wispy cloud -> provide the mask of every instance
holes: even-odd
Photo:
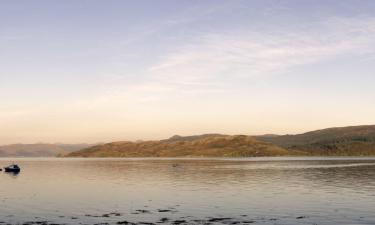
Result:
[[[164,100],[174,98],[178,96],[182,97],[201,96],[207,94],[219,94],[229,90],[233,91],[226,82],[262,76],[281,75],[301,66],[317,63],[343,56],[353,56],[358,57],[362,56],[371,57],[375,52],[375,18],[370,17],[350,18],[340,18],[336,17],[307,26],[295,28],[282,28],[266,32],[248,31],[237,30],[219,33],[205,33],[168,52],[161,56],[161,60],[145,70],[142,76],[147,78],[142,82],[134,83],[125,85],[121,84],[117,86],[109,88],[104,98],[110,101],[144,102]]]
[[[375,18],[332,18],[327,21],[296,29],[282,29],[264,33],[253,31],[234,31],[230,33],[219,33],[203,34],[192,42],[177,48],[165,56],[163,60],[149,69],[150,76],[162,82],[174,82],[180,84],[195,82],[207,82],[217,81],[221,76],[243,77],[284,73],[297,66],[320,62],[332,58],[345,55],[360,55],[375,52]]]

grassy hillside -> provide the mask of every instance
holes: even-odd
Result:
[[[59,155],[64,155],[74,151],[77,151],[81,149],[86,148],[93,145],[85,144],[14,144],[12,145],[8,145],[0,146],[0,157],[53,157]]]
[[[289,150],[296,150],[304,152],[307,155],[321,155],[332,156],[337,155],[346,156],[375,155],[375,128],[374,124],[369,126],[357,126],[336,128],[332,128],[314,131],[296,135],[272,135],[256,136],[255,138],[258,140],[274,144]]]
[[[68,154],[67,157],[239,157],[287,155],[288,151],[275,145],[258,141],[252,137],[241,135],[232,136],[222,135],[204,135],[202,136],[194,136],[183,138],[185,137],[175,136],[167,140],[155,141],[133,142],[116,142],[92,147]]]
[[[375,155],[375,126],[356,126],[354,127],[332,128],[314,131],[296,135],[265,135],[253,137],[242,135],[237,135],[233,136],[217,134],[209,134],[193,136],[174,136],[168,139],[159,141],[129,142],[117,142],[94,146],[86,149],[68,154],[69,157],[241,157],[264,156],[348,156],[364,156]]]

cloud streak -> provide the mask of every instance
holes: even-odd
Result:
[[[164,83],[174,83],[182,85],[192,83],[218,82],[222,76],[241,77],[247,77],[263,75],[281,74],[298,66],[320,62],[340,56],[359,56],[375,52],[375,18],[332,18],[327,21],[296,29],[283,29],[262,33],[254,31],[237,31],[229,33],[218,33],[204,34],[186,45],[180,47],[169,53],[158,63],[149,69],[150,77]]]
[[[164,101],[178,98],[186,98],[209,95],[222,94],[233,90],[227,81],[234,82],[238,80],[251,79],[259,77],[281,75],[301,66],[324,62],[328,60],[346,56],[357,57],[372,57],[375,52],[375,18],[370,17],[348,18],[335,17],[308,26],[289,28],[284,27],[266,32],[248,31],[236,31],[221,33],[204,33],[169,52],[161,56],[161,60],[145,70],[142,76],[146,77],[145,81],[125,85],[121,84],[109,88],[105,95],[98,98],[98,102],[118,102],[139,103]]]

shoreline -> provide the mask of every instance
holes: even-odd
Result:
[[[20,160],[24,159],[49,160],[106,160],[142,160],[146,161],[151,160],[158,160],[162,161],[175,160],[195,160],[200,161],[198,160],[204,161],[208,160],[221,161],[292,161],[297,160],[295,161],[301,160],[305,161],[314,160],[343,160],[347,159],[354,160],[375,160],[375,156],[369,156],[272,156],[250,157],[0,157],[0,160],[6,161],[7,160],[20,159]]]

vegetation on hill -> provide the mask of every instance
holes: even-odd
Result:
[[[264,156],[280,156],[287,155],[288,151],[272,144],[259,141],[252,137],[241,135],[230,136],[226,135],[205,135],[201,136],[194,136],[183,138],[184,137],[175,136],[167,140],[155,141],[133,142],[116,142],[95,146],[71,153],[66,156],[70,157],[241,157]]]
[[[55,156],[82,157],[245,157],[268,156],[371,156],[375,156],[375,125],[373,126],[360,126],[324,129],[295,135],[273,135],[269,134],[265,135],[257,136],[209,134],[190,136],[180,136],[176,135],[168,139],[157,141],[145,141],[129,142],[127,141],[96,145],[80,144],[76,145],[64,144],[19,144],[0,146],[0,157],[51,157]]]
[[[309,132],[303,134],[293,135],[270,135],[256,136],[255,138],[262,141],[275,144],[288,150],[302,152],[307,155],[337,156],[362,156],[375,155],[375,125],[369,126],[358,126],[335,128],[331,128]]]

